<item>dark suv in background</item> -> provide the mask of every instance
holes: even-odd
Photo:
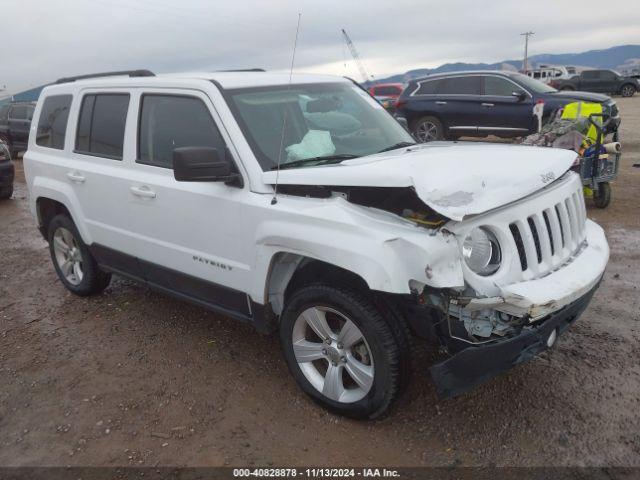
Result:
[[[8,147],[11,153],[12,158],[16,158],[19,152],[27,149],[28,140],[31,123],[35,107],[35,103],[29,102],[15,102],[0,106],[0,141],[4,142]]]
[[[637,78],[629,76],[624,76],[612,70],[605,70],[585,70],[579,74],[566,79],[555,79],[550,82],[550,85],[560,90],[567,91],[579,90],[612,94],[618,94],[624,97],[632,97],[640,88],[640,84]]]
[[[416,139],[421,142],[445,139],[456,139],[461,136],[483,137],[490,135],[509,137],[528,135],[536,130],[536,122],[533,116],[533,108],[537,101],[544,101],[543,122],[556,109],[574,101],[598,102],[604,104],[606,114],[614,118],[609,127],[615,129],[620,121],[617,106],[611,98],[601,94],[573,91],[560,91],[541,82],[519,73],[500,71],[480,71],[439,74],[411,81],[396,103],[396,116],[406,118],[411,131]]]

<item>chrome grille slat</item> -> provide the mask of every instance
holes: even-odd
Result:
[[[552,236],[553,240],[554,250],[554,256],[558,256],[562,250],[563,247],[559,221],[555,208],[545,210],[550,223]]]
[[[552,254],[550,238],[549,232],[547,228],[546,224],[541,213],[536,213],[530,217],[533,221],[537,228],[541,254],[541,263],[543,262],[550,266],[552,263]]]

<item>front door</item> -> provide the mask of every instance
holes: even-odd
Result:
[[[244,189],[218,182],[180,182],[175,180],[173,172],[173,149],[180,147],[213,147],[224,153],[228,146],[217,125],[218,119],[210,99],[200,92],[163,89],[145,90],[137,97],[138,119],[136,158],[128,171],[127,216],[125,229],[132,232],[138,244],[137,256],[147,281],[197,301],[249,316],[248,298],[243,292],[249,283],[249,269],[252,235],[242,235]]]
[[[484,94],[481,102],[482,110],[478,122],[478,129],[480,133],[508,136],[527,134],[531,130],[533,123],[533,98],[518,85],[506,78],[495,75],[485,75],[483,79]],[[514,93],[522,94],[522,97],[516,97]]]

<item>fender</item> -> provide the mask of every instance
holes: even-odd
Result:
[[[389,214],[373,209],[352,204],[340,198],[330,200],[336,208],[333,218],[321,218],[317,215],[310,219],[288,217],[261,223],[256,232],[256,251],[254,283],[251,289],[251,295],[254,300],[267,303],[269,294],[267,285],[278,255],[289,254],[287,261],[291,261],[291,256],[319,260],[351,272],[361,277],[371,290],[401,294],[411,293],[411,284],[429,285],[435,288],[456,288],[464,285],[462,266],[459,259],[458,244],[454,236],[443,231],[432,232],[400,221],[396,224],[390,222]],[[353,213],[359,216],[358,222],[353,221]],[[343,217],[350,222],[341,221]]]
[[[70,213],[75,224],[85,244],[89,245],[94,242],[86,227],[85,217],[80,204],[71,186],[67,183],[48,177],[36,176],[31,183],[30,199],[32,214],[40,221],[37,212],[37,198],[46,198],[57,201],[65,206]]]

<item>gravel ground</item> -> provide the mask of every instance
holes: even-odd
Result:
[[[57,280],[45,246],[28,211],[21,161],[17,161],[18,175],[16,197],[0,206],[0,465],[168,465],[191,466],[249,465],[385,465],[394,466],[505,465],[514,466],[559,465],[640,466],[640,270],[640,169],[632,166],[640,161],[640,96],[618,100],[622,111],[624,157],[612,204],[607,210],[589,209],[589,215],[605,226],[613,254],[604,281],[584,316],[560,338],[554,349],[459,398],[439,402],[426,375],[426,368],[439,357],[420,344],[411,386],[386,418],[372,422],[354,422],[327,413],[305,398],[288,373],[275,337],[259,336],[245,325],[162,295],[125,280],[115,279],[103,295],[83,300],[68,293]]]

